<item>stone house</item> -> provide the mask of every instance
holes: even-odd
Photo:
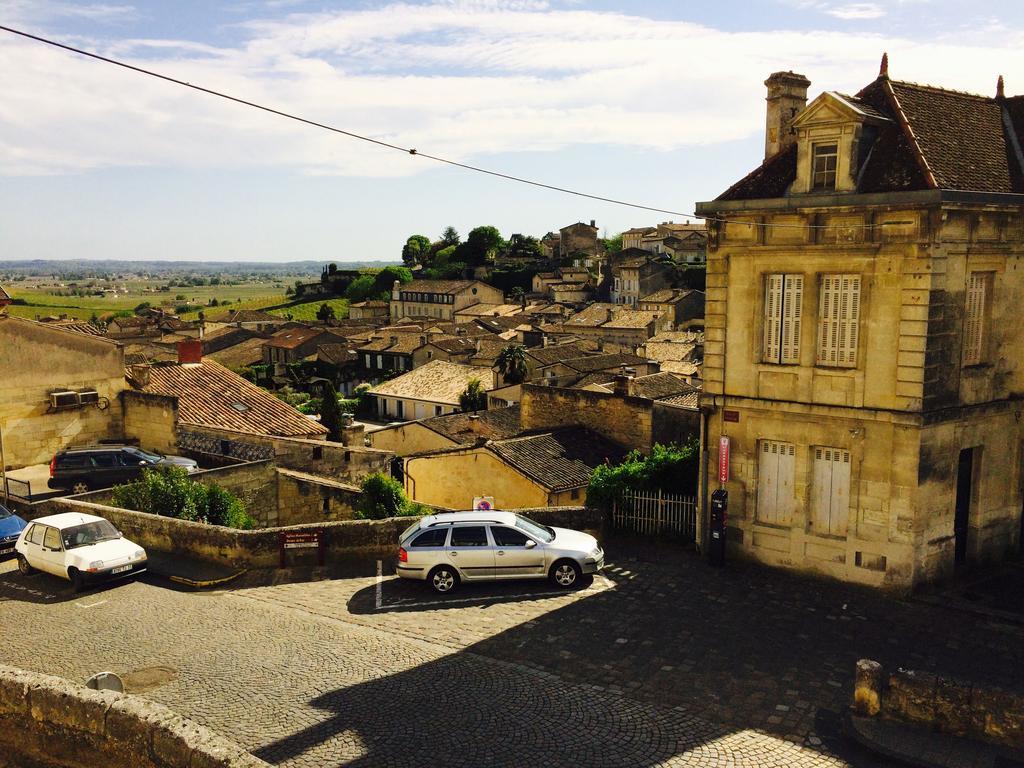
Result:
[[[388,301],[378,300],[368,300],[360,302],[354,303],[349,306],[349,319],[356,320],[364,320],[385,319],[389,317],[389,309],[390,305]]]
[[[0,389],[0,417],[5,465],[10,468],[49,463],[54,454],[68,446],[94,443],[104,439],[117,439],[122,436],[123,418],[120,394],[125,389],[123,345],[103,337],[79,333],[64,328],[0,314],[0,368],[3,372],[3,385]]]
[[[161,332],[154,317],[146,316],[133,316],[124,317],[114,317],[107,324],[106,333],[109,338],[117,340],[127,340],[151,338],[160,336]]]
[[[455,413],[392,425],[367,433],[373,448],[390,451],[399,456],[404,456],[474,444],[483,440],[505,439],[518,435],[521,431],[518,406],[482,411],[478,413]]]
[[[658,326],[659,331],[672,331],[696,321],[703,324],[705,296],[704,292],[691,289],[665,288],[642,297],[638,303],[638,310],[659,312],[662,316]]]
[[[360,362],[366,371],[378,375],[384,372],[402,372],[411,370],[414,366],[414,353],[426,344],[427,337],[419,332],[396,332],[373,339],[357,348]]]
[[[400,376],[377,385],[369,390],[369,394],[375,399],[377,416],[384,420],[406,421],[456,412],[460,408],[459,399],[472,380],[479,381],[486,392],[494,387],[494,373],[489,369],[438,360],[434,360]]]
[[[455,312],[474,304],[483,303],[501,305],[504,301],[503,293],[497,288],[476,280],[414,280],[406,285],[396,281],[393,288],[390,306],[390,315],[393,320],[406,317],[413,318],[421,317],[450,322],[455,319]]]
[[[623,304],[636,308],[642,297],[671,286],[674,273],[672,266],[667,260],[653,260],[650,254],[637,255],[632,250],[624,253],[611,264],[610,300],[612,304]]]
[[[657,332],[660,313],[635,310],[622,305],[606,303],[594,303],[567,319],[560,327],[550,329],[549,334],[557,336],[569,336],[612,344],[619,344],[634,349],[644,343]]]
[[[247,329],[259,333],[269,333],[288,322],[285,318],[276,316],[259,310],[252,310],[239,309],[223,312],[206,318],[205,327],[207,332],[223,327],[234,327]]]
[[[591,220],[589,224],[578,222],[561,228],[559,232],[559,257],[564,258],[574,258],[581,254],[592,259],[600,255],[602,248],[598,238],[598,230],[595,220]],[[584,267],[589,265],[582,263],[575,263],[574,266]]]
[[[4,288],[0,285],[0,308],[6,307],[11,304],[13,300]]]
[[[605,462],[618,463],[626,453],[623,448],[586,429],[571,427],[552,431],[494,440],[408,456],[404,462],[404,481],[407,494],[415,501],[451,509],[471,509],[474,496],[492,496],[497,509],[508,509],[552,506],[582,505],[594,469]]]
[[[902,589],[948,577],[962,565],[998,559],[1019,547],[1024,486],[1024,424],[1020,418],[1024,393],[1024,332],[1015,318],[1024,298],[1024,272],[1017,269],[1024,251],[1024,97],[1005,97],[1001,78],[994,98],[892,80],[884,57],[879,76],[854,95],[826,91],[807,104],[808,79],[788,71],[769,76],[765,162],[714,200],[698,204],[698,214],[726,220],[710,223],[703,407],[708,411],[708,434],[731,440],[728,540],[733,550],[772,565],[816,572],[859,583]],[[711,487],[717,485],[717,456],[707,456]]]
[[[616,354],[600,354],[562,360],[537,368],[535,381],[545,383],[551,386],[575,386],[582,378],[595,374],[606,375],[605,381],[610,380],[614,374],[622,373],[626,368],[634,375],[644,376],[650,373],[658,372],[658,364],[632,354],[614,353]]]
[[[318,346],[323,343],[339,341],[338,336],[322,329],[299,326],[280,330],[263,342],[263,363],[282,365],[299,362],[310,356],[315,354]]]
[[[436,335],[430,336],[424,335],[422,339],[423,344],[413,351],[412,360],[413,367],[418,367],[434,360],[442,360],[467,364],[472,356],[476,353],[479,339],[462,336]]]

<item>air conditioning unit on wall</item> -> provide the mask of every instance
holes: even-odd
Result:
[[[79,393],[72,391],[57,391],[50,393],[50,402],[52,408],[67,408],[79,405]]]
[[[99,403],[99,393],[95,390],[87,389],[78,391],[78,402],[82,405],[94,405]]]

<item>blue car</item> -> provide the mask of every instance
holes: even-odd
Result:
[[[20,534],[27,524],[23,519],[12,513],[2,505],[0,505],[0,559],[14,554],[14,546]]]

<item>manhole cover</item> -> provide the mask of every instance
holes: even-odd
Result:
[[[128,693],[138,693],[147,691],[176,680],[179,671],[169,667],[159,666],[152,666],[131,671],[120,676]]]

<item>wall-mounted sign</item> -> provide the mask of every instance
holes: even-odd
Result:
[[[490,510],[494,509],[494,498],[489,496],[474,497],[473,508],[475,510]]]
[[[740,416],[738,411],[732,410],[723,410],[723,418],[724,422],[737,423],[740,421]]]
[[[721,436],[719,444],[719,480],[722,484],[728,482],[729,478],[730,444],[730,439],[726,436]]]

